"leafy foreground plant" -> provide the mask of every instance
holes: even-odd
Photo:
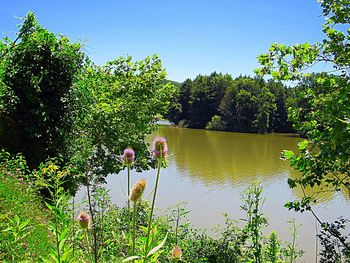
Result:
[[[78,215],[77,220],[80,226],[84,233],[84,236],[86,244],[86,249],[88,253],[89,260],[90,262],[92,258],[91,256],[90,249],[90,245],[88,235],[88,229],[90,226],[90,217],[87,213],[83,211]]]
[[[156,137],[154,140],[154,147],[153,154],[157,161],[157,174],[150,214],[149,217],[144,253],[141,257],[139,256],[132,256],[124,260],[123,262],[127,262],[133,260],[140,259],[144,262],[151,261],[152,263],[155,259],[156,262],[158,258],[158,252],[164,245],[167,238],[167,233],[164,239],[156,246],[153,249],[149,250],[150,243],[152,243],[153,239],[151,236],[151,228],[153,231],[153,235],[157,232],[157,228],[153,229],[152,228],[153,215],[160,174],[162,164],[166,157],[168,153],[168,148],[166,140],[164,137]],[[130,200],[134,202],[133,229],[133,235],[132,253],[135,254],[135,239],[136,217],[136,207],[137,202],[141,197],[144,190],[146,186],[146,182],[143,178],[136,183],[131,192]],[[129,165],[128,167],[128,183],[129,181]],[[129,206],[128,209],[129,212]]]
[[[128,207],[118,207],[112,204],[108,196],[108,192],[101,187],[95,191],[96,204],[94,213],[96,217],[94,224],[99,250],[97,262],[224,262],[295,262],[301,255],[296,245],[296,227],[293,232],[293,242],[286,244],[279,240],[278,235],[274,232],[267,236],[263,236],[263,231],[268,222],[262,211],[264,200],[262,196],[262,189],[260,185],[254,185],[248,188],[242,195],[243,203],[241,207],[246,214],[245,224],[243,228],[238,227],[238,222],[227,217],[225,227],[216,227],[216,238],[207,234],[205,230],[197,229],[191,226],[187,217],[188,212],[184,204],[180,204],[161,216],[153,216],[154,204],[153,199],[151,204],[141,199],[146,183],[142,180],[131,190],[130,199],[133,203],[133,227],[130,229],[130,218]],[[0,226],[0,261],[6,262],[11,261],[15,262],[29,260],[48,262],[96,262],[93,254],[92,233],[89,229],[91,225],[90,215],[86,213],[72,216],[72,199],[62,186],[65,181],[66,176],[72,176],[68,167],[62,168],[58,165],[58,160],[52,160],[40,166],[38,170],[31,173],[27,171],[23,157],[12,158],[2,152],[1,166],[0,207],[13,219],[1,221]],[[45,208],[36,195],[43,188],[48,189],[51,197],[44,200]],[[32,195],[24,199],[18,197],[18,190],[23,191],[24,195]],[[162,153],[154,152],[155,156],[165,156],[165,144]],[[145,248],[148,234],[149,249],[146,254]],[[7,180],[11,180],[11,187],[7,186]],[[35,214],[25,208],[35,209]],[[21,173],[17,173],[17,167],[21,167]],[[5,185],[7,192],[2,191]],[[17,176],[25,179],[21,181]],[[8,212],[9,207],[14,209]],[[37,178],[34,184],[33,178]],[[17,209],[21,212],[15,213]]]
[[[137,206],[137,202],[140,200],[143,193],[146,187],[146,181],[145,179],[141,179],[135,184],[131,192],[130,199],[134,204],[133,211],[133,229],[132,240],[133,238],[132,245],[132,254],[135,254],[135,242],[136,234],[135,236],[136,226],[136,218]],[[128,207],[128,211],[129,213],[129,209]]]
[[[39,261],[40,257],[48,251],[52,243],[52,238],[47,228],[43,223],[48,221],[47,214],[41,204],[39,198],[25,179],[26,175],[26,162],[20,154],[13,158],[7,153],[0,151],[0,245],[0,262],[21,262],[30,258],[33,261]]]
[[[71,176],[69,167],[60,168],[57,160],[53,159],[39,166],[39,170],[34,172],[35,182],[35,186],[38,190],[45,189],[49,191],[49,195],[50,197],[45,200],[45,204],[51,214],[51,220],[49,220],[47,226],[54,237],[54,245],[52,245],[49,252],[50,261],[59,262],[75,262],[84,259],[84,253],[74,253],[74,246],[78,239],[83,239],[80,231],[75,232],[74,226],[75,222],[71,218],[70,200],[71,198],[68,192],[63,187],[67,177]],[[47,259],[45,254],[43,261]],[[76,252],[82,252],[81,250]]]
[[[157,165],[158,169],[157,170],[157,174],[152,203],[150,217],[148,227],[146,243],[145,248],[145,259],[146,257],[147,258],[149,243],[151,227],[152,227],[152,220],[154,208],[156,197],[158,186],[160,174],[162,163],[165,159],[168,153],[168,148],[166,140],[164,137],[156,137],[154,141],[154,148],[153,153],[155,157],[157,160]],[[144,262],[146,262],[146,259],[145,260]]]

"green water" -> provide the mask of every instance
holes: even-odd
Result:
[[[302,196],[301,191],[297,189],[290,189],[287,183],[288,177],[299,175],[290,169],[288,163],[280,159],[281,151],[285,149],[296,150],[299,139],[294,136],[277,134],[263,135],[222,132],[178,128],[167,126],[162,126],[150,139],[157,135],[166,137],[169,147],[168,167],[162,171],[157,197],[156,206],[164,211],[170,206],[180,202],[186,202],[189,210],[191,223],[198,227],[205,227],[209,229],[213,224],[223,224],[224,220],[223,213],[227,213],[232,218],[239,220],[245,216],[240,210],[241,201],[240,194],[244,189],[254,182],[259,181],[264,188],[265,203],[263,207],[265,214],[269,219],[270,224],[266,231],[276,230],[283,240],[292,240],[287,221],[294,218],[298,224],[302,225],[299,230],[300,234],[298,241],[299,246],[306,252],[304,258],[301,262],[314,262],[315,252],[315,220],[309,213],[301,214],[289,211],[282,206],[287,202]],[[313,208],[322,220],[334,219],[340,213],[346,217],[350,217],[350,206],[349,201],[344,194],[336,194],[330,192],[323,194],[321,203]],[[113,175],[108,178],[108,187],[111,191],[113,201],[120,204],[126,201],[126,173],[122,172],[118,175]],[[147,179],[148,185],[145,196],[149,196],[154,183],[156,171],[152,170],[141,174],[132,172],[132,183],[143,177]]]
[[[257,179],[272,180],[277,177],[282,172],[288,170],[288,165],[284,162],[280,160],[280,154],[283,149],[296,149],[298,139],[290,136],[245,134],[239,133],[222,132],[190,129],[180,129],[176,128],[162,127],[158,133],[167,138],[171,147],[172,159],[180,170],[186,170],[191,177],[201,181],[209,185],[217,186],[229,184],[233,187],[240,184]]]

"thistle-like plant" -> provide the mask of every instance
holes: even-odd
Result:
[[[150,233],[152,226],[152,220],[154,209],[159,180],[161,167],[162,165],[163,159],[164,161],[167,156],[168,152],[168,146],[165,138],[163,137],[156,137],[153,142],[153,154],[154,156],[157,160],[157,174],[153,197],[152,202],[151,210],[149,219],[145,249],[145,255],[144,262],[146,262],[147,258],[148,251],[149,245]]]
[[[90,215],[84,211],[80,213],[79,214],[77,218],[78,223],[80,227],[83,231],[84,232],[84,236],[86,244],[85,245],[88,252],[89,261],[91,262],[90,246],[89,241],[88,234],[88,230],[90,226],[91,222]]]
[[[172,260],[173,258],[174,262],[179,262],[177,261],[181,260],[182,256],[182,250],[180,246],[175,246],[172,250]]]
[[[132,247],[132,253],[134,256],[135,252],[135,246],[136,230],[137,204],[138,201],[140,200],[145,189],[147,184],[145,179],[140,179],[142,180],[137,181],[135,185],[133,187],[130,194],[129,199],[130,200],[134,203],[133,214],[133,222]]]
[[[128,175],[127,182],[128,196],[129,198],[130,196],[130,174],[131,166],[135,159],[135,154],[134,150],[130,148],[126,148],[123,153],[123,154],[122,158],[124,163],[127,167],[127,177]],[[130,219],[130,199],[128,198],[127,204],[128,208],[128,216]]]

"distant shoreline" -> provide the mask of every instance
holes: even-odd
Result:
[[[170,126],[176,128],[192,129],[197,130],[201,130],[217,132],[221,132],[240,133],[252,134],[263,135],[272,135],[270,134],[282,135],[290,137],[301,137],[300,134],[296,133],[286,132],[277,132],[261,133],[242,131],[237,131],[219,130],[213,130],[198,128],[189,127],[181,126],[174,124],[167,120],[159,120],[155,123],[161,126]]]

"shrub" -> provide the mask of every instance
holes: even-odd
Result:
[[[225,130],[225,122],[223,122],[220,116],[216,115],[214,115],[211,120],[212,121],[209,121],[205,128],[205,129],[210,130]]]

